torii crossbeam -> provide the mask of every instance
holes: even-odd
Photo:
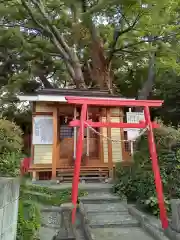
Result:
[[[163,229],[168,228],[168,223],[167,214],[164,201],[163,190],[158,161],[155,142],[154,139],[153,128],[159,127],[158,123],[151,122],[149,107],[159,107],[163,105],[163,101],[151,100],[135,100],[113,99],[108,99],[102,98],[104,99],[98,98],[100,99],[81,97],[73,97],[67,96],[66,99],[69,104],[81,105],[81,111],[80,120],[74,120],[70,122],[70,126],[75,127],[79,127],[77,147],[75,164],[73,180],[72,187],[72,201],[74,208],[72,214],[72,223],[75,223],[77,202],[78,194],[78,189],[80,170],[82,154],[83,144],[84,128],[88,126],[95,127],[123,128],[147,128],[148,134],[149,151],[152,163],[152,167],[154,174],[154,178],[155,182],[158,201],[160,212],[160,217]],[[98,106],[115,107],[119,106],[134,107],[142,107],[144,110],[145,122],[135,123],[122,123],[102,122],[93,122],[87,120],[87,107],[91,105]]]

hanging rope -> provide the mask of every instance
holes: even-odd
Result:
[[[120,138],[120,140],[116,139],[113,139],[103,135],[103,134],[100,133],[92,127],[86,122],[85,121],[85,125],[87,125],[89,129],[90,129],[96,134],[103,137],[105,139],[111,141],[115,143],[126,142],[133,142],[137,141],[137,139],[141,137],[148,129],[148,127],[147,127],[141,131],[137,137],[133,139],[129,140],[124,140],[126,139],[121,140]]]

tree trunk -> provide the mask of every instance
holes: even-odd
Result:
[[[155,78],[155,53],[153,53],[149,61],[149,64],[148,77],[142,88],[139,92],[138,97],[139,100],[146,100],[149,96],[152,91]]]
[[[112,80],[110,71],[110,67],[111,65],[107,63],[103,46],[100,39],[98,40],[100,41],[93,41],[91,45],[91,55],[92,59],[91,70],[91,74],[90,74],[93,81],[96,82],[96,86],[101,90],[107,90],[111,93],[113,93],[112,84]]]
[[[81,64],[78,62],[76,62],[73,67],[74,69],[74,74],[75,72],[74,78],[75,79],[73,79],[76,86],[76,88],[81,89],[87,89],[87,87],[85,83],[82,69]]]
[[[154,81],[155,79],[155,53],[152,53],[151,57],[149,61],[148,77],[144,84],[143,85],[143,86],[139,91],[137,98],[139,100],[144,100],[148,99],[149,95],[152,93]],[[134,109],[136,110],[135,111],[139,112],[143,111],[143,108],[138,107]]]

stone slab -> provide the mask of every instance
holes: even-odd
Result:
[[[135,228],[135,227],[133,228],[106,228],[102,229],[100,228],[92,229],[92,233],[94,238],[94,240],[101,240],[99,239],[108,240],[154,240],[149,235],[139,228]]]
[[[86,212],[108,212],[107,215],[110,212],[128,212],[127,208],[121,204],[119,203],[103,203],[99,204],[84,204],[85,209],[86,207]]]
[[[129,214],[120,214],[120,212],[114,212],[110,213],[104,212],[106,213],[99,213],[101,214],[93,213],[88,213],[87,215],[88,221],[90,225],[91,226],[95,227],[96,226],[111,226],[115,225],[124,226],[138,226],[138,224],[139,224],[137,220],[132,218]]]
[[[172,223],[171,225],[173,230],[178,231],[176,232],[180,233],[180,199],[172,199],[171,201],[172,217]]]
[[[90,194],[86,196],[80,198],[80,201],[84,203],[95,203],[99,204],[106,203],[110,202],[113,203],[119,202],[119,197],[111,195],[112,194],[106,193],[101,194],[99,193],[93,193],[95,194]]]

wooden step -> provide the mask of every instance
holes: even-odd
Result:
[[[81,172],[88,171],[96,172],[99,171],[99,172],[108,171],[108,168],[106,167],[102,168],[104,167],[100,168],[81,168]],[[43,168],[31,168],[30,167],[29,172],[35,171],[40,172],[51,172],[52,170],[50,167],[49,169]],[[58,172],[73,172],[74,170],[74,168],[60,168],[62,169],[57,169]]]
[[[100,176],[98,175],[104,176],[108,174],[108,172],[100,173],[93,173],[83,172],[85,173],[80,173],[80,176],[87,176],[85,175],[98,176],[96,175]],[[57,173],[57,177],[58,175],[61,176],[72,176],[75,174],[71,173],[67,173],[65,172],[63,173]]]
[[[108,176],[103,176],[105,177],[80,177],[79,181],[81,182],[82,181],[89,182],[100,181],[98,182],[106,181],[104,180],[108,178]],[[59,178],[57,176],[57,180],[60,180],[60,182],[72,182],[72,177],[69,177],[68,176]]]
[[[105,170],[92,170],[94,171],[90,170],[80,170],[81,173],[91,173],[89,172],[94,173],[101,173],[105,172],[105,173],[109,171],[107,168],[107,170],[103,169]],[[70,173],[68,174],[72,173],[73,175],[74,171],[75,170],[72,171],[68,170],[60,171],[57,170],[58,173]]]

